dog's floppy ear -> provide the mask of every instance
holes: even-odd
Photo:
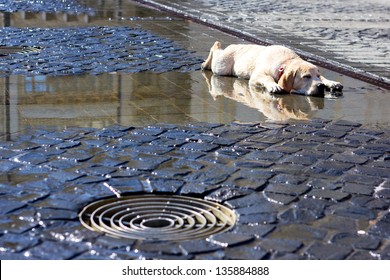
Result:
[[[284,69],[283,73],[280,78],[278,82],[278,85],[281,86],[284,91],[289,92],[293,89],[293,86],[296,73],[291,67],[286,67],[288,68]]]

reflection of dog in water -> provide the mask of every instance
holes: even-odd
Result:
[[[235,44],[222,49],[221,43],[216,41],[210,50],[209,56],[202,65],[202,69],[207,70],[211,70],[215,75],[230,76],[235,76],[242,78],[249,79],[249,84],[251,85],[264,87],[268,92],[273,93],[289,92],[306,95],[317,96],[324,96],[325,89],[341,93],[343,87],[340,83],[326,79],[319,73],[319,69],[314,65],[302,59],[292,50],[282,46],[264,46],[245,44]]]
[[[210,93],[214,99],[223,96],[241,103],[258,110],[270,120],[277,121],[284,121],[290,119],[306,120],[311,118],[315,111],[324,107],[324,99],[322,98],[306,96],[282,95],[271,95],[266,91],[249,84],[246,80],[229,77],[218,76],[208,72],[203,72],[203,76],[204,76],[208,85]]]

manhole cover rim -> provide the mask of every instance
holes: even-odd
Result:
[[[89,230],[100,232],[113,237],[119,238],[145,240],[163,240],[167,241],[190,240],[206,238],[231,230],[234,226],[237,220],[237,215],[234,210],[222,204],[212,201],[189,196],[171,195],[146,194],[144,195],[131,195],[102,199],[93,202],[84,207],[79,214],[79,218],[82,225]],[[140,226],[146,220],[153,223],[159,223],[160,227],[154,227]],[[138,224],[134,224],[133,220],[128,221],[131,215],[138,219]],[[137,211],[142,209],[141,215],[137,215]],[[153,207],[148,209],[148,204]],[[108,212],[111,215],[105,216]],[[120,208],[120,212],[115,210]],[[186,213],[180,211],[184,209]],[[120,216],[120,214],[125,214],[125,216]],[[113,205],[114,209],[109,208]],[[169,219],[167,215],[171,215]]]

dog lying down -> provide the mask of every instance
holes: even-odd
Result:
[[[275,45],[269,46],[265,46],[246,44],[233,44],[222,50],[221,43],[217,40],[210,50],[210,54],[202,65],[202,69],[207,70],[211,70],[215,75],[230,76],[235,76],[242,78],[249,79],[249,85],[264,87],[269,93],[280,93],[287,92],[306,95],[323,97],[325,93],[325,89],[330,90],[333,94],[342,95],[341,91],[343,87],[339,82],[329,80],[319,74],[319,70],[316,66],[302,59],[292,50],[282,46]]]

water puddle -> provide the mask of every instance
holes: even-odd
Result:
[[[5,137],[29,128],[47,127],[62,128],[71,126],[100,128],[114,124],[140,126],[162,122],[184,124],[190,122],[228,123],[233,121],[248,122],[282,121],[318,118],[349,120],[371,125],[386,126],[390,121],[390,110],[386,91],[366,83],[324,69],[320,69],[327,78],[341,82],[344,86],[344,95],[340,98],[324,98],[293,95],[274,96],[249,88],[247,81],[229,77],[217,77],[205,72],[188,69],[184,72],[172,71],[161,73],[142,71],[138,73],[122,73],[112,68],[108,73],[97,75],[82,74],[62,76],[50,75],[13,75],[0,77],[0,93],[2,102],[0,106],[0,136]],[[93,8],[94,13],[80,13],[68,14],[64,12],[25,12],[1,13],[0,18],[3,26],[15,28],[45,28],[93,26],[117,26],[143,29],[153,34],[173,41],[196,56],[205,58],[215,40],[222,40],[225,44],[242,42],[242,40],[202,26],[138,6],[125,1],[112,1],[113,4],[82,1],[86,6]]]

